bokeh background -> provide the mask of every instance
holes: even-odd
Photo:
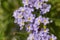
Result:
[[[19,30],[19,26],[16,24],[14,24],[14,19],[12,15],[13,15],[14,10],[18,9],[19,7],[23,6],[22,1],[23,0],[0,0],[0,40],[26,40],[27,36],[28,36],[28,34],[25,30],[25,29],[21,31]],[[50,12],[45,15],[45,17],[49,17],[52,21],[53,19],[53,23],[51,23],[48,25],[46,26],[50,29],[50,33],[53,33],[56,37],[57,35],[57,40],[60,40],[60,0],[49,0],[48,3],[49,5],[50,3],[52,7],[51,8]]]

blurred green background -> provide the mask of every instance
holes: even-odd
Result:
[[[28,35],[26,32],[27,31],[22,30],[22,31],[19,30],[19,26],[16,24],[14,24],[14,19],[12,15],[13,15],[14,10],[18,9],[20,6],[23,6],[22,1],[23,0],[0,0],[0,40],[26,40],[26,39]],[[48,3],[49,5],[50,3],[52,7],[51,8],[50,12],[45,15],[45,16],[51,18],[49,19],[53,20],[53,23],[51,23],[48,25],[47,26],[50,30],[50,32],[54,34],[56,37],[57,35],[57,40],[60,40],[60,0],[49,0]]]

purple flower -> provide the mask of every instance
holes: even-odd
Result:
[[[40,24],[42,21],[42,16],[40,16],[35,19],[35,23],[33,24],[39,25],[40,25]]]
[[[31,15],[26,15],[28,16],[24,17],[26,22],[33,22],[33,21],[35,17],[34,18],[33,14],[29,14]]]
[[[33,10],[34,11],[32,8],[26,7],[20,7],[19,9],[14,11],[14,15],[13,13],[14,18],[19,18],[17,19],[23,18],[24,14],[26,17],[26,14],[30,14]]]
[[[24,5],[25,6],[29,4],[29,0],[23,0],[22,2]]]
[[[35,8],[36,6],[36,9],[42,8],[42,4],[41,0],[37,0],[34,5]]]
[[[29,7],[34,7],[34,5],[37,0],[29,0]]]
[[[31,18],[31,20],[30,21],[32,22],[33,18],[34,18],[33,15],[31,15],[32,13],[30,12],[34,11],[33,8],[29,8],[29,7],[20,7],[19,9],[14,11],[13,17],[15,18],[15,21],[14,21],[15,23],[19,23],[20,21],[17,21],[23,19],[24,17],[27,17],[26,19],[28,18],[28,19]],[[28,18],[28,17],[30,17]],[[30,15],[31,15],[31,16]],[[24,20],[25,20],[25,19]]]
[[[50,37],[50,40],[57,40],[57,37],[52,34]]]
[[[13,17],[17,19],[18,18],[23,18],[23,17],[22,13],[17,12],[20,10],[15,10],[13,16]]]
[[[26,31],[30,32],[31,30],[32,32],[33,28],[32,24],[28,24],[24,27],[26,27]]]
[[[38,33],[34,33],[36,34],[32,33],[34,34],[34,40],[40,40],[39,35],[38,37]]]
[[[27,14],[32,12],[33,11],[35,10],[33,8],[25,7],[20,7],[19,10],[20,11],[23,13],[27,13]]]
[[[49,35],[48,31],[49,31],[48,27],[45,32],[44,30],[46,30],[42,28],[41,31],[40,31],[37,33],[34,32],[29,34],[29,37],[26,39],[33,40],[56,40],[57,38],[53,35]]]
[[[18,26],[24,26],[25,24],[25,20],[23,19],[18,19],[18,22],[16,22],[20,25]]]
[[[39,27],[35,24],[33,24],[33,29],[34,31],[32,32],[38,33],[38,29]]]
[[[28,36],[27,40],[34,40],[34,36],[31,32],[31,34],[29,34],[29,38]]]
[[[43,5],[42,3],[42,8],[39,10],[41,10],[40,13],[43,14],[44,14],[50,11],[51,5],[49,5],[45,3]]]
[[[49,40],[50,35],[46,35],[45,37],[41,37],[41,40]]]
[[[23,19],[19,19],[14,21],[20,26],[20,30],[22,30],[24,25],[25,25],[25,20]]]
[[[22,2],[24,5],[25,6],[33,7],[34,3],[38,0],[23,0]]]
[[[44,35],[44,37],[47,36],[47,35],[49,32],[48,33],[49,29],[41,29],[41,32],[40,30],[39,35],[43,37]]]
[[[49,22],[49,18],[47,18],[43,17],[42,22],[44,25],[48,24]]]
[[[32,5],[34,1],[35,0],[24,0],[21,2],[25,5],[23,6],[28,6],[29,5],[34,6]]]

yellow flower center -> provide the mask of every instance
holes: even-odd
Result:
[[[31,20],[30,16],[28,19],[29,20]]]
[[[40,20],[38,20],[38,23],[40,23]]]
[[[50,38],[50,40],[53,40],[53,38]]]
[[[46,31],[46,26],[43,26],[44,30],[45,33]]]
[[[46,22],[46,20],[43,21]]]
[[[28,26],[28,29],[30,29],[30,26]]]

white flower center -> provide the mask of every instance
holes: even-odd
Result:
[[[24,12],[26,10],[23,9],[20,11]]]
[[[23,18],[23,15],[19,14],[18,17],[19,18]]]
[[[22,20],[21,25],[24,25],[24,22]]]
[[[28,4],[28,0],[26,0],[26,4]]]

